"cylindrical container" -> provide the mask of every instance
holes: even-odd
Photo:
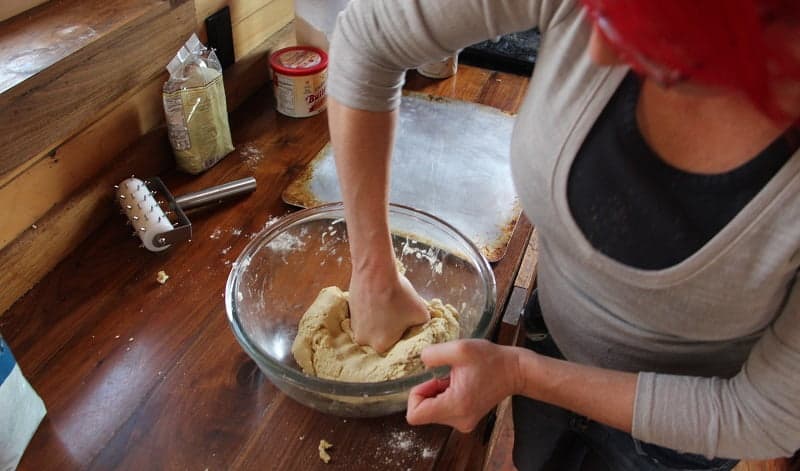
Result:
[[[276,101],[276,107],[279,112],[287,116],[300,118],[312,116],[321,113],[326,107],[326,85],[328,58],[327,54],[319,48],[308,46],[294,46],[278,50],[270,56],[270,62],[273,72],[273,84]]]
[[[426,77],[436,79],[444,79],[452,76],[456,74],[458,66],[458,53],[439,61],[425,64],[417,68],[418,73]]]

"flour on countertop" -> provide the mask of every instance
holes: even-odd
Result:
[[[257,167],[261,160],[263,159],[264,155],[258,148],[251,144],[245,144],[239,147],[239,151],[241,158],[246,164],[249,168],[253,169]]]
[[[395,450],[399,450],[405,452],[411,451],[413,455],[417,455],[426,460],[436,458],[436,451],[430,448],[424,446],[424,444],[412,430],[404,430],[402,431],[395,431],[391,433],[390,443]]]

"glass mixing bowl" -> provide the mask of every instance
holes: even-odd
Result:
[[[343,206],[339,202],[293,213],[284,217],[255,236],[236,260],[227,281],[225,296],[228,318],[236,339],[270,381],[289,396],[301,403],[324,412],[342,416],[357,417],[381,416],[404,410],[409,389],[433,377],[436,370],[423,372],[397,379],[374,383],[341,382],[306,375],[293,359],[291,349],[300,319],[322,288],[334,285],[344,289],[348,288],[351,267]],[[473,244],[452,226],[431,215],[406,207],[392,205],[388,211],[396,257],[406,266],[405,275],[424,299],[438,298],[455,307],[460,313],[461,338],[482,338],[487,335],[495,305],[496,292],[495,281],[490,265]]]

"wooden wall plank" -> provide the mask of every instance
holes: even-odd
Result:
[[[0,248],[5,247],[52,208],[82,186],[114,157],[140,137],[164,122],[160,96],[161,87],[167,76],[163,71],[155,79],[112,104],[110,112],[50,153],[38,157],[0,177],[0,208],[16,208],[0,228]],[[288,45],[294,33],[286,32],[272,34],[273,38],[244,50],[240,59],[225,75],[229,111],[233,110],[248,96],[269,79],[265,56],[277,47]],[[259,16],[252,16],[253,11],[264,10],[260,15],[271,15],[283,28],[293,18],[285,13],[291,10],[292,0],[274,0],[264,5],[264,0],[247,2],[252,8],[240,10],[251,14],[242,18],[248,30],[252,31]],[[268,28],[263,34],[262,39],[273,33]],[[258,8],[252,7],[257,3],[262,6]],[[235,32],[240,25],[234,25]]]
[[[23,232],[0,251],[0,266],[14,268],[0,272],[0,316],[68,254],[111,213],[113,206],[110,201],[111,187],[132,173],[140,175],[156,175],[172,165],[171,151],[163,128],[151,133],[118,156],[110,154],[93,156],[107,166],[100,175],[80,185],[82,190],[53,207],[41,220],[35,219],[36,227],[31,227],[31,222],[21,226]],[[294,41],[294,32],[291,25],[285,27],[258,46],[249,54],[226,71],[226,88],[230,111],[236,108],[250,95],[267,82],[267,68],[264,64],[265,55]],[[83,151],[87,151],[99,131],[124,133],[126,123],[132,127],[146,127],[146,119],[161,119],[160,99],[153,114],[138,114],[142,107],[129,102],[130,107],[119,111],[121,122],[112,113],[106,123],[99,123],[77,137],[75,143],[56,154],[80,160]],[[154,90],[143,89],[132,101],[147,101]],[[0,207],[9,208],[3,198],[3,189],[0,189]],[[56,178],[62,174],[54,173],[47,178]],[[138,124],[134,123],[133,116],[138,119]],[[18,205],[16,212],[23,211]],[[154,92],[159,92],[160,84]],[[31,185],[35,180],[27,180]]]
[[[294,15],[294,11],[293,2],[285,0],[272,0],[266,5],[241,21],[234,31],[234,45],[236,57],[243,56],[249,51],[253,49],[263,42],[265,37],[269,37],[277,32],[293,19]],[[267,67],[266,61],[263,67]]]
[[[194,29],[195,15],[193,2],[186,2],[173,8],[168,3],[158,2],[131,24],[126,25],[123,33],[106,36],[92,42],[65,58],[0,95],[0,157],[0,174],[5,173],[22,163],[53,148],[91,123],[122,95],[153,79]],[[131,38],[138,38],[133,44]]]
[[[169,10],[168,6],[158,0],[139,1],[135,0],[63,0],[48,3],[25,14],[11,19],[4,23],[0,29],[0,59],[5,64],[0,73],[0,93],[19,87],[20,91],[28,91],[41,84],[43,72],[72,55],[81,51],[92,43],[112,38],[130,26]]]
[[[234,27],[244,19],[250,16],[255,12],[271,2],[271,0],[195,0],[196,19],[199,30],[204,30],[204,22],[207,17],[226,6],[230,7],[231,21]],[[292,3],[292,0],[283,0],[287,3]]]
[[[131,98],[116,106],[114,110],[62,145],[52,154],[38,160],[31,168],[0,187],[0,208],[18,208],[9,214],[0,228],[0,248],[4,247],[53,207],[67,198],[90,179],[113,158],[143,135],[163,122],[163,111],[160,100],[161,86],[166,77],[162,76],[148,84]]]
[[[99,176],[72,198],[53,208],[36,226],[28,229],[10,245],[0,251],[0,296],[0,312],[5,312],[14,302],[31,288],[65,257],[115,210],[112,187],[131,174],[148,175],[158,174],[170,166],[168,142],[163,128],[144,138]]]
[[[257,46],[246,56],[242,58],[225,73],[225,84],[227,100],[229,111],[238,108],[246,98],[262,86],[270,81],[270,72],[268,64],[268,57],[275,50],[295,44],[294,23],[289,23],[276,32],[267,40]]]
[[[2,21],[12,17],[22,12],[26,11],[46,2],[48,0],[4,0],[4,2],[0,4],[0,21]]]

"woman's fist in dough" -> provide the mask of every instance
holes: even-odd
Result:
[[[370,346],[379,352],[384,352],[395,344],[409,327],[427,322],[431,318],[425,302],[416,292],[409,281],[401,274],[394,272],[385,281],[379,278],[354,274],[349,287],[349,305],[352,330],[357,343]]]
[[[428,346],[422,352],[421,358],[427,367],[451,366],[449,378],[442,379],[436,378],[417,386],[410,391],[406,416],[409,424],[416,425],[435,423],[448,425],[464,433],[472,431],[482,418],[497,404],[506,397],[519,391],[520,382],[519,365],[517,351],[512,347],[500,346],[485,340],[461,340]]]

